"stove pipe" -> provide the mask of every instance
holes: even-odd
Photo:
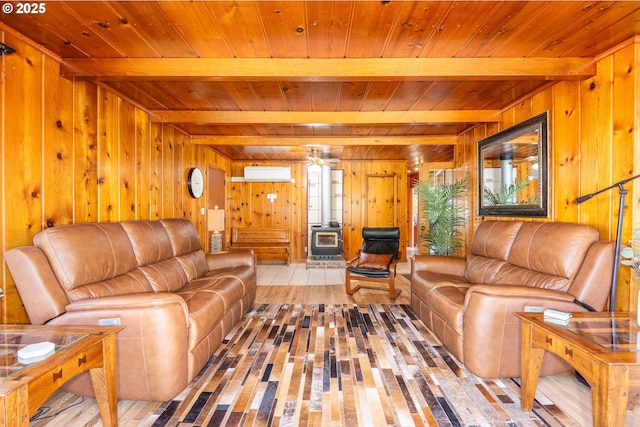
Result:
[[[331,166],[325,164],[321,166],[321,224],[323,227],[327,227],[330,225],[332,209],[331,190]]]

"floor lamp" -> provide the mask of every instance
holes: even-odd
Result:
[[[218,205],[214,207],[216,208],[208,210],[207,227],[208,231],[211,232],[211,242],[210,253],[222,251],[222,235],[220,232],[224,230],[225,226],[224,211],[223,209],[218,209]]]
[[[622,228],[624,216],[625,202],[625,198],[628,191],[624,188],[624,184],[640,177],[640,174],[618,182],[604,189],[576,198],[576,202],[579,204],[601,193],[617,187],[619,188],[619,193],[620,197],[619,202],[619,212],[615,244],[614,261],[610,296],[609,311],[615,311],[615,305],[617,281],[620,261]]]

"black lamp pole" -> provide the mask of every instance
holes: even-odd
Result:
[[[624,184],[640,177],[640,174],[618,182],[608,187],[593,193],[576,198],[576,202],[579,204],[601,193],[616,187],[619,187],[619,212],[616,237],[615,245],[614,260],[610,297],[609,311],[615,311],[616,290],[618,277],[620,259],[621,245],[621,238],[624,215],[625,203],[625,198],[628,191],[624,188]]]

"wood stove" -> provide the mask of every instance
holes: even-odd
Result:
[[[315,225],[311,227],[311,255],[316,259],[339,259],[342,255],[343,242],[342,239],[342,228],[339,226],[329,226]]]

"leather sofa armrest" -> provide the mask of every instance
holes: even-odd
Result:
[[[209,271],[214,271],[219,269],[236,267],[241,266],[253,267],[255,270],[256,262],[253,250],[249,248],[241,248],[229,251],[206,254],[206,259]]]
[[[72,302],[67,307],[67,312],[48,323],[54,325],[98,325],[101,319],[119,319],[124,328],[116,334],[117,364],[118,383],[136,384],[135,388],[129,387],[121,390],[128,400],[167,401],[182,391],[188,385],[189,319],[186,302],[179,296],[172,293],[146,293],[83,299]],[[77,394],[92,395],[91,383],[87,375],[83,374],[65,384],[65,390]]]
[[[66,313],[92,311],[98,312],[106,310],[131,311],[132,310],[160,310],[163,306],[172,305],[178,305],[181,309],[185,319],[189,319],[189,314],[187,306],[183,298],[175,293],[147,293],[125,294],[113,296],[93,298],[89,298],[73,301],[66,306]]]
[[[459,276],[464,276],[466,268],[466,259],[452,256],[418,254],[413,257],[412,267],[412,271],[418,272],[419,271],[427,271],[444,274]]]
[[[574,297],[568,293],[546,289],[505,285],[472,285],[465,296],[463,355],[465,364],[471,372],[483,378],[514,377],[520,376],[521,328],[521,321],[512,313],[524,311],[524,305],[578,312],[586,310],[574,303]]]

